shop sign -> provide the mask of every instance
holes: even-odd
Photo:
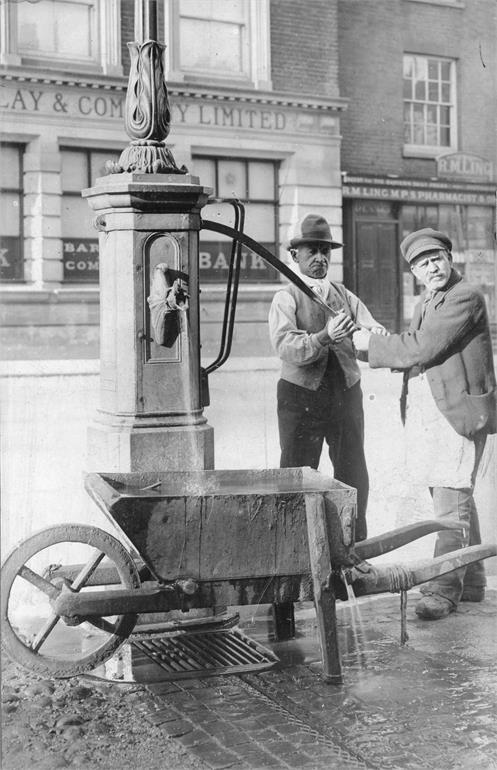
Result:
[[[444,203],[486,205],[495,205],[495,194],[490,193],[443,189],[419,189],[407,187],[396,187],[347,184],[343,189],[343,198],[363,198],[399,201],[409,203]]]
[[[200,244],[199,257],[200,281],[225,283],[228,275],[231,253],[231,242],[222,241],[202,241]],[[247,282],[278,282],[278,271],[273,268],[258,255],[248,249],[242,248],[240,274],[241,280]],[[274,243],[263,243],[264,247],[274,254],[276,247]]]
[[[63,249],[63,278],[65,282],[73,282],[80,283],[85,282],[98,283],[99,277],[99,252],[98,239],[80,238],[62,239]]]
[[[171,98],[171,121],[173,125],[181,125],[239,130],[243,129],[268,133],[313,132],[338,134],[338,120],[326,112],[299,109],[289,110],[278,105],[247,103],[241,99],[235,102],[209,100],[199,97],[194,100]],[[16,88],[2,83],[0,99],[0,111],[22,115],[54,117],[59,120],[67,118],[117,121],[121,125],[125,115],[126,93],[118,91],[112,93],[96,90],[86,91],[79,88],[60,90],[48,88]]]
[[[23,280],[23,265],[21,249],[21,240],[19,237],[7,236],[0,237],[0,279],[6,281],[16,281]]]
[[[460,179],[469,182],[484,183],[493,181],[493,163],[476,155],[460,152],[446,154],[441,156],[436,159],[437,165],[437,176],[449,179]]]
[[[63,247],[63,269],[64,281],[79,283],[85,282],[98,283],[99,277],[99,245],[97,239],[66,239],[62,239]],[[199,259],[200,281],[225,283],[228,275],[231,252],[231,242],[210,241],[200,243]],[[247,282],[273,282],[278,281],[278,272],[264,261],[260,256],[247,249],[242,249],[240,275],[241,279]],[[261,244],[274,254],[276,247],[274,243]]]

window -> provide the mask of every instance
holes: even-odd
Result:
[[[244,75],[248,77],[248,5],[241,0],[226,0],[223,4],[215,3],[211,0],[204,0],[203,4],[195,0],[180,0],[180,65],[182,70],[214,70],[221,74],[239,76]],[[202,39],[201,47],[196,43]]]
[[[23,146],[10,144],[0,144],[0,166],[2,170],[0,197],[0,277],[3,282],[24,281],[23,228],[22,190],[23,168],[22,164],[23,156]]]
[[[120,152],[67,149],[61,149],[62,165],[62,225],[63,265],[63,281],[68,282],[80,282],[98,283],[99,257],[97,233],[93,226],[93,213],[86,200],[81,197],[81,190],[93,186],[97,178],[106,175],[105,164],[106,160],[118,160]]]
[[[403,79],[404,109],[404,149],[409,155],[409,150],[415,150],[414,154],[431,157],[440,153],[441,149],[456,148],[455,111],[455,63],[451,60],[413,55],[404,55]]]
[[[19,3],[17,9],[18,50],[21,55],[28,56],[70,59],[90,62],[98,60],[98,38],[96,26],[96,0],[41,0],[37,3]]]
[[[33,64],[51,67],[65,67],[70,65],[75,69],[87,70],[96,69],[110,75],[122,75],[120,56],[120,0],[30,0],[19,2],[0,2],[0,37],[1,43],[0,62],[4,64]]]
[[[199,176],[202,184],[212,188],[216,198],[237,198],[245,204],[245,222],[244,231],[251,237],[260,242],[274,254],[276,250],[277,238],[277,211],[278,167],[276,162],[263,160],[228,159],[205,157],[193,157],[193,173]],[[228,273],[231,250],[231,242],[227,237],[205,230],[201,234],[199,260],[201,281],[225,283]],[[260,257],[248,249],[242,248],[241,278],[245,282],[277,282],[280,274]],[[234,210],[229,203],[213,203],[203,208],[203,218],[234,226]]]
[[[166,30],[169,80],[198,80],[207,76],[211,80],[227,80],[259,88],[270,88],[269,75],[270,69],[269,0],[201,0],[166,0]]]

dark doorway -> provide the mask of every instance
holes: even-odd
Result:
[[[355,257],[357,294],[377,320],[383,324],[388,330],[395,331],[399,329],[400,316],[400,291],[397,225],[395,221],[384,222],[380,221],[367,221],[355,220]]]
[[[378,321],[382,323],[390,332],[399,332],[401,328],[403,290],[399,238],[398,203],[386,200],[350,199],[344,201],[344,284],[358,295]]]

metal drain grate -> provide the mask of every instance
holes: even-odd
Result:
[[[155,638],[132,641],[133,646],[167,672],[167,679],[173,680],[224,674],[236,674],[263,670],[274,666],[279,660],[274,653],[248,637],[237,628],[207,631],[187,632]]]

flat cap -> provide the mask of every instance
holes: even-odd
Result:
[[[329,244],[332,249],[340,248],[343,244],[333,240],[330,227],[325,218],[320,215],[309,213],[300,219],[290,230],[288,248],[295,248],[303,243],[314,242],[325,242]]]
[[[450,252],[452,248],[452,243],[447,235],[439,231],[429,228],[424,228],[419,230],[415,231],[404,238],[400,245],[400,249],[403,257],[409,264],[415,259],[421,255],[428,252],[442,249]]]

